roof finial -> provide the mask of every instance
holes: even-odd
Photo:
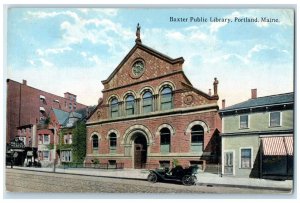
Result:
[[[136,38],[135,42],[138,43],[142,43],[141,39],[140,38],[140,28],[141,28],[138,22],[137,27],[136,34]]]
[[[214,95],[212,96],[218,96],[218,84],[219,82],[215,76],[213,85],[214,87]]]

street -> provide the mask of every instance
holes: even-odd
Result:
[[[256,189],[229,187],[214,186],[209,187],[196,185],[197,186],[184,186],[180,184],[172,183],[162,183],[158,182],[153,184],[142,180],[133,180],[114,178],[78,175],[31,171],[12,169],[6,168],[6,191],[11,192],[34,192],[38,193],[43,192],[68,193],[72,192],[77,193],[136,193],[191,193],[202,194],[206,193],[233,194],[288,194],[288,192],[275,190]]]

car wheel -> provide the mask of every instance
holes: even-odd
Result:
[[[147,178],[148,181],[152,183],[153,183],[157,182],[157,175],[153,173],[150,173]]]
[[[195,180],[196,181],[194,176],[189,175],[185,175],[182,180],[182,183],[187,186],[190,186],[195,184]]]

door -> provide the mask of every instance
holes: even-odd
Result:
[[[224,163],[224,174],[231,175],[233,175],[233,152],[225,152]]]
[[[143,145],[141,144],[135,144],[134,147],[134,168],[140,169],[141,167],[142,169],[142,157]]]

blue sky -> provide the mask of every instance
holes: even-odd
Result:
[[[151,47],[173,58],[182,56],[185,60],[183,68],[187,76],[195,87],[205,92],[213,88],[213,80],[216,76],[219,81],[219,93],[220,99],[226,99],[226,105],[231,105],[249,99],[251,88],[258,88],[258,96],[262,96],[293,91],[294,27],[294,10],[284,9],[152,9],[131,8],[109,9],[77,8],[12,8],[8,10],[7,23],[7,77],[20,82],[26,78],[28,85],[62,96],[67,91],[76,94],[79,102],[89,105],[96,104],[103,88],[101,81],[105,80],[135,44],[135,33],[137,22],[141,24],[141,36],[143,44]],[[267,17],[279,19],[279,23],[252,23],[176,22],[169,22],[170,17],[224,17],[232,19],[246,17],[250,18],[257,17]]]

